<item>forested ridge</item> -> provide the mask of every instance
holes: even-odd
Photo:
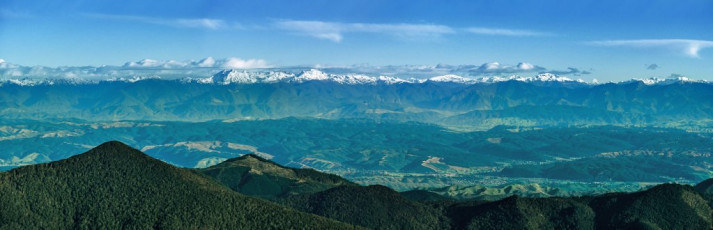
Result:
[[[365,227],[375,229],[708,229],[713,228],[713,210],[711,206],[711,180],[705,181],[696,186],[673,184],[663,184],[636,193],[613,193],[595,196],[534,198],[514,196],[496,201],[457,200],[427,191],[419,191],[399,193],[385,186],[359,186],[337,176],[310,170],[295,169],[282,166],[254,155],[246,155],[203,170],[192,170],[175,167],[150,157],[119,142],[107,142],[85,153],[60,161],[17,168],[0,174],[0,229],[48,228],[53,229],[144,229],[148,228],[171,229],[349,229]],[[243,190],[272,201],[250,197],[236,192]]]
[[[61,161],[22,167],[0,174],[0,229],[46,228],[51,229],[117,229],[121,228],[136,229],[156,228],[179,229],[316,229],[353,228],[348,225],[317,216],[300,212],[262,200],[241,195],[203,176],[185,169],[178,168],[152,158],[119,142],[107,142],[85,153]]]

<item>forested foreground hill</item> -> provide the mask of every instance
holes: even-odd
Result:
[[[0,229],[87,229],[91,228],[108,229],[146,229],[150,228],[171,229],[347,229],[355,227],[325,218],[300,212],[262,200],[239,194],[199,174],[161,162],[119,142],[107,142],[87,152],[65,160],[19,168],[0,174]]]
[[[458,201],[427,191],[412,191],[399,193],[385,186],[357,186],[337,176],[316,171],[284,167],[255,155],[245,155],[205,169],[198,170],[237,191],[249,191],[250,194],[267,198],[302,211],[312,213],[344,222],[375,229],[618,229],[660,228],[665,229],[707,229],[713,226],[713,212],[706,199],[707,189],[713,182],[705,181],[695,188],[686,185],[666,184],[656,186],[648,190],[634,193],[616,193],[585,197],[574,197],[526,198],[515,196],[492,202],[482,201]]]
[[[694,188],[688,185],[662,184],[645,191],[633,193],[613,193],[596,196],[574,197],[527,198],[515,196],[492,202],[482,201],[458,201],[427,191],[412,191],[400,193],[383,186],[358,186],[345,182],[334,175],[310,171],[309,177],[293,175],[293,169],[281,166],[254,155],[246,155],[209,168],[199,170],[238,191],[251,186],[250,193],[269,198],[299,210],[335,219],[344,222],[376,229],[642,229],[708,229],[713,227],[713,212],[706,197],[710,196],[707,189],[713,182],[705,181]],[[275,196],[276,192],[283,195]]]
[[[61,161],[22,167],[0,174],[0,229],[49,228],[53,229],[124,228],[135,229],[157,228],[180,229],[344,229],[364,227],[377,229],[713,229],[713,210],[711,206],[711,181],[705,181],[694,188],[688,185],[664,184],[637,193],[616,193],[585,197],[526,198],[515,196],[496,201],[457,201],[423,191],[399,193],[385,186],[359,186],[337,176],[310,170],[299,170],[282,166],[249,154],[203,170],[181,169],[159,161],[119,142],[107,142],[85,153]],[[275,202],[245,196],[235,191],[248,191],[253,195],[268,198]]]

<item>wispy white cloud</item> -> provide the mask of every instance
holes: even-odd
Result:
[[[552,35],[551,33],[535,31],[527,30],[496,28],[472,27],[471,27],[464,30],[467,32],[477,34],[485,35],[508,36],[518,36],[522,37],[529,36],[548,36]]]
[[[479,65],[462,65],[454,66],[441,64],[430,70],[430,72],[437,72],[447,74],[464,74],[472,76],[501,76],[515,74],[540,73],[551,73],[556,75],[579,76],[589,74],[592,72],[573,67],[569,67],[565,70],[549,69],[542,66],[526,62],[520,62],[515,65],[502,64],[498,62],[490,62]]]
[[[86,16],[94,18],[110,20],[131,21],[159,25],[188,28],[198,28],[215,30],[218,29],[227,28],[228,24],[223,20],[219,19],[207,18],[185,18],[171,19],[150,17],[130,15],[97,14],[85,14]]]
[[[703,40],[677,39],[642,39],[640,40],[611,40],[590,42],[589,44],[601,46],[621,47],[644,48],[650,48],[667,49],[691,57],[699,58],[699,51],[703,49],[713,47],[713,41]]]
[[[551,73],[557,75],[580,76],[583,75],[591,74],[591,72],[586,70],[582,70],[578,68],[574,67],[568,67],[567,70],[549,70],[545,72]]]
[[[344,23],[317,21],[283,20],[275,22],[275,26],[280,29],[293,32],[304,35],[336,42],[343,41],[344,34],[349,33],[371,33],[391,35],[403,39],[412,39],[437,38],[447,34],[456,33],[453,29],[447,26],[432,24],[382,24],[360,23]]]
[[[133,61],[127,62],[121,67],[128,68],[160,68],[164,69],[179,68],[217,68],[240,69],[247,69],[266,68],[271,67],[266,60],[260,59],[244,59],[232,57],[223,59],[217,59],[210,57],[197,61],[192,60],[188,61],[164,60],[145,59],[138,61]]]
[[[514,66],[503,65],[498,62],[488,62],[490,63],[485,63],[469,71],[470,73],[475,75],[488,74],[505,74],[526,72],[530,72],[545,71],[546,69],[542,67],[529,63],[525,62],[521,62]]]

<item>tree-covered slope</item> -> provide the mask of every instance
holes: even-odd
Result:
[[[406,199],[397,192],[389,188],[378,185],[371,186],[342,186],[309,195],[293,197],[283,202],[299,210],[327,217],[344,222],[375,229],[448,229],[448,219],[438,210],[424,204]]]
[[[694,188],[695,190],[704,195],[710,196],[713,195],[713,179],[707,179],[695,185]]]
[[[292,195],[309,194],[325,190],[342,185],[357,185],[345,179],[335,175],[324,173],[311,169],[299,169],[286,167],[282,166],[253,154],[247,154],[240,157],[227,160],[219,164],[206,168],[197,170],[234,190],[246,195],[257,196],[267,198],[274,198]]]
[[[597,215],[595,220],[598,228],[603,229],[623,228],[634,229],[713,229],[713,211],[706,200],[689,185],[662,184],[645,191],[627,194],[611,194],[596,197],[589,201],[589,205],[593,208]]]
[[[428,206],[408,199],[397,192],[384,186],[360,186],[338,176],[321,172],[311,169],[299,169],[281,166],[273,162],[252,154],[248,154],[237,158],[233,158],[211,167],[197,170],[201,173],[210,177],[232,189],[243,194],[271,199],[302,211],[311,213],[356,225],[377,229],[439,229],[448,228],[442,213]]]
[[[85,153],[61,161],[22,167],[0,174],[0,228],[11,229],[44,228],[55,229],[122,228],[135,229],[158,228],[181,229],[300,229],[352,228],[347,225],[314,215],[303,213],[262,200],[241,195],[199,174],[163,163],[119,142],[107,142]]]
[[[400,195],[410,200],[423,202],[438,201],[446,201],[453,200],[453,198],[452,198],[435,193],[431,191],[425,190],[410,190],[408,191],[400,192]]]
[[[447,209],[447,214],[452,219],[453,229],[594,229],[594,221],[595,213],[586,204],[567,198],[524,198],[513,196],[502,200],[488,203],[471,205],[469,201],[453,205]]]

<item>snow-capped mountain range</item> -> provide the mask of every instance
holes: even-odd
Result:
[[[570,83],[588,85],[596,85],[601,83],[595,81],[587,82],[581,79],[574,79],[549,73],[541,73],[531,77],[516,75],[507,76],[467,77],[454,74],[446,74],[423,78],[402,78],[382,75],[374,76],[356,73],[332,73],[317,69],[311,69],[298,70],[288,69],[226,69],[222,70],[202,69],[198,71],[192,71],[182,72],[174,70],[169,71],[163,70],[145,70],[138,72],[128,72],[121,76],[121,72],[112,72],[112,74],[102,78],[95,76],[91,70],[78,73],[68,72],[62,75],[47,78],[35,77],[20,77],[23,75],[15,75],[11,72],[0,79],[0,84],[12,84],[26,86],[64,84],[95,84],[101,82],[135,82],[148,79],[156,79],[179,80],[186,83],[215,84],[223,85],[236,84],[302,83],[313,81],[320,81],[351,85],[398,84],[420,84],[430,82],[464,84],[483,84],[510,81],[515,81],[535,83]],[[704,80],[695,80],[682,76],[672,78],[662,78],[634,79],[618,83],[624,83],[638,81],[648,85],[664,85],[682,82],[711,83]],[[29,72],[46,73],[45,67],[33,67]],[[137,63],[126,64],[133,67]],[[172,76],[167,78],[161,77],[167,75]],[[2,65],[9,65],[3,61]]]
[[[342,84],[400,84],[404,83],[417,84],[432,82],[468,84],[493,83],[509,81],[532,82],[549,82],[590,84],[595,85],[600,83],[595,81],[591,82],[587,82],[581,79],[574,79],[549,73],[543,73],[530,77],[515,75],[504,77],[479,77],[477,78],[465,77],[453,74],[441,75],[423,79],[411,78],[405,79],[396,77],[384,76],[370,76],[362,74],[337,74],[327,73],[317,69],[313,69],[302,71],[298,73],[293,73],[281,71],[267,71],[259,72],[244,70],[231,69],[221,71],[210,77],[193,79],[194,78],[185,78],[184,81],[211,84],[244,84],[267,83],[302,83],[310,81],[324,81]],[[681,76],[671,78],[656,78],[640,79],[636,78],[618,83],[625,83],[637,81],[647,85],[664,85],[682,82],[711,83],[709,81],[703,80],[696,80]]]
[[[587,82],[581,79],[574,79],[549,73],[542,73],[532,77],[514,75],[505,77],[486,77],[472,78],[451,74],[436,76],[424,79],[409,78],[405,79],[387,76],[370,76],[362,74],[337,74],[327,73],[317,69],[310,69],[295,73],[284,71],[262,71],[231,69],[226,69],[206,78],[194,77],[183,77],[178,80],[187,83],[214,84],[224,85],[235,84],[249,84],[290,83],[303,83],[313,81],[320,81],[351,85],[398,84],[420,84],[430,82],[465,84],[483,84],[509,81],[532,82],[552,82],[561,83],[600,84],[596,82]],[[101,80],[89,80],[78,77],[66,78],[13,78],[1,80],[0,84],[13,84],[26,86],[64,84],[95,84],[101,82],[135,82],[150,79],[161,79],[159,75],[149,76],[114,77]],[[675,78],[662,78],[634,79],[620,82],[624,83],[638,81],[648,85],[666,85],[681,82],[711,83],[704,80],[695,80],[680,76]]]
[[[386,84],[409,83],[415,83],[415,80],[406,80],[394,77],[382,76],[375,77],[359,74],[329,74],[316,69],[310,69],[296,74],[292,73],[279,71],[257,72],[251,72],[244,70],[224,70],[208,78],[192,79],[184,79],[187,81],[192,81],[200,83],[215,84],[244,84],[267,83],[276,83],[280,82],[291,83],[302,83],[310,81],[324,81],[333,82],[341,84],[374,84],[381,83]]]
[[[376,84],[417,84],[431,82],[463,84],[495,83],[509,81],[515,81],[535,83],[561,83],[571,85],[596,85],[601,83],[595,80],[588,82],[570,77],[590,73],[573,67],[566,71],[549,69],[529,63],[523,62],[513,65],[505,65],[494,61],[480,65],[447,65],[441,64],[433,66],[419,65],[385,66],[356,65],[352,66],[322,66],[308,67],[304,66],[274,67],[259,59],[245,59],[233,58],[217,59],[209,57],[201,60],[178,61],[170,60],[166,61],[150,59],[128,62],[120,66],[63,66],[57,67],[35,66],[25,66],[9,63],[0,58],[0,84],[10,84],[27,86],[38,85],[71,84],[95,84],[101,82],[135,82],[148,79],[178,80],[185,83],[214,84],[239,84],[302,83],[313,81],[321,81],[355,85]],[[708,83],[708,81],[694,80],[681,76],[671,78],[659,78],[637,79],[613,83],[627,83],[637,81],[647,85],[662,85],[680,82],[689,82]]]

